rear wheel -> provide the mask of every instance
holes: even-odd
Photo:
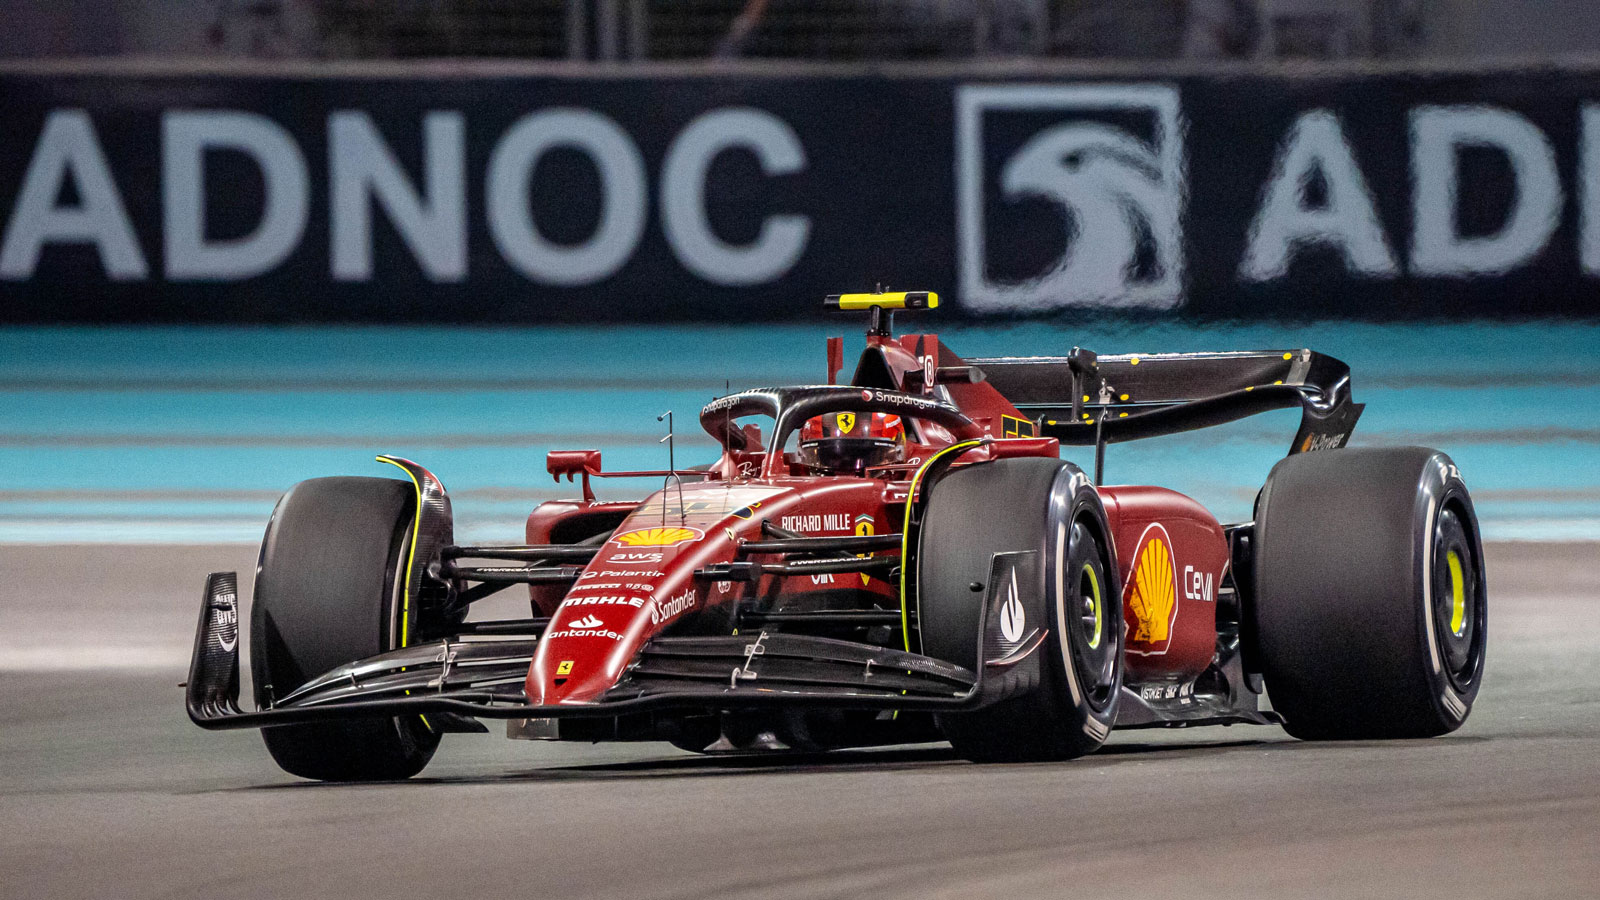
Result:
[[[1289,734],[1306,739],[1405,738],[1435,736],[1455,730],[1465,721],[1480,686],[1486,645],[1487,596],[1481,544],[1470,498],[1454,464],[1439,451],[1413,447],[1324,451],[1293,456],[1275,466],[1258,501],[1255,531],[1255,631],[1268,693]]]
[[[252,674],[258,705],[266,706],[331,668],[407,644],[417,627],[417,609],[404,597],[415,502],[414,486],[394,479],[342,477],[315,479],[299,483],[281,499],[268,525],[259,559],[251,621]],[[418,773],[432,757],[440,739],[418,715],[268,727],[261,732],[269,752],[284,771],[306,778],[335,781],[404,779]]]
[[[993,587],[989,583],[994,554],[1036,550],[1040,561],[1032,583],[1016,585],[1032,601],[1019,608],[1037,611],[1046,633],[1036,651],[1038,677],[1031,683],[1017,683],[1011,697],[978,711],[938,716],[939,727],[959,753],[976,761],[1030,761],[1075,758],[1099,748],[1113,725],[1122,678],[1123,614],[1098,495],[1079,469],[1055,459],[1014,459],[953,470],[932,488],[925,515],[918,560],[919,624],[923,653],[979,670],[994,648],[980,646],[978,630],[981,605]]]

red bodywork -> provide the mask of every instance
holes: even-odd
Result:
[[[892,534],[901,531],[910,480],[923,459],[963,437],[926,426],[905,450],[906,464],[863,477],[810,475],[779,451],[762,455],[726,450],[704,480],[674,483],[640,503],[595,502],[587,478],[599,474],[599,455],[590,450],[552,453],[551,473],[583,476],[585,499],[544,503],[527,519],[528,544],[559,543],[616,528],[572,588],[531,587],[536,614],[552,616],[526,676],[526,693],[533,704],[582,704],[597,701],[618,679],[646,641],[667,629],[676,634],[726,633],[733,606],[740,598],[780,592],[771,574],[754,583],[696,582],[694,570],[734,559],[740,542],[762,540],[761,520],[802,535]],[[1127,632],[1126,678],[1132,683],[1192,681],[1212,662],[1216,641],[1216,593],[1226,573],[1230,553],[1222,526],[1201,505],[1180,494],[1155,487],[1101,487],[1124,591]],[[994,444],[965,454],[963,465],[1005,456],[1059,456],[1057,440],[1035,437],[1033,423],[988,383],[940,383],[949,401],[962,410]],[[925,394],[937,368],[962,364],[933,334],[873,338],[852,383]],[[849,592],[884,609],[899,609],[899,586],[875,577],[853,574],[784,577],[781,592],[788,602],[804,604],[805,596]],[[838,364],[830,351],[830,381]]]
[[[1216,590],[1222,583],[1229,561],[1228,545],[1221,525],[1198,502],[1171,490],[1141,486],[1107,486],[1100,489],[1117,552],[1127,626],[1126,677],[1129,682],[1188,681],[1201,674],[1212,661],[1216,645]],[[1167,543],[1166,559],[1152,546],[1159,541]],[[1164,617],[1148,613],[1165,609],[1170,598],[1170,608]]]

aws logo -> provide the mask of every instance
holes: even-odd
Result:
[[[703,539],[704,533],[699,529],[681,526],[638,529],[616,534],[611,541],[618,546],[631,548],[648,547],[674,547],[687,542]]]
[[[963,301],[974,310],[1000,311],[1082,306],[1171,308],[1182,300],[1184,259],[1181,221],[1185,194],[1181,114],[1176,86],[1156,84],[966,85],[957,92],[958,252]]]
[[[1140,655],[1163,655],[1169,650],[1177,609],[1176,572],[1170,536],[1162,525],[1152,522],[1141,536],[1134,554],[1132,571],[1125,587],[1124,602],[1129,630],[1128,651]]]

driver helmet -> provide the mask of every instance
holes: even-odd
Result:
[[[905,429],[900,416],[884,413],[835,412],[811,418],[802,427],[799,448],[801,462],[812,470],[828,474],[864,474],[867,468],[901,462],[904,456]]]

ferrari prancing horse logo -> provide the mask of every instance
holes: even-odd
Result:
[[[855,413],[850,412],[842,412],[837,414],[836,422],[841,435],[848,434],[854,430],[856,419]]]
[[[858,536],[872,536],[875,531],[871,515],[863,514],[857,516],[854,523],[854,534]],[[870,576],[864,573],[859,576],[864,586],[870,582]],[[855,554],[861,558],[869,557],[870,553]]]

